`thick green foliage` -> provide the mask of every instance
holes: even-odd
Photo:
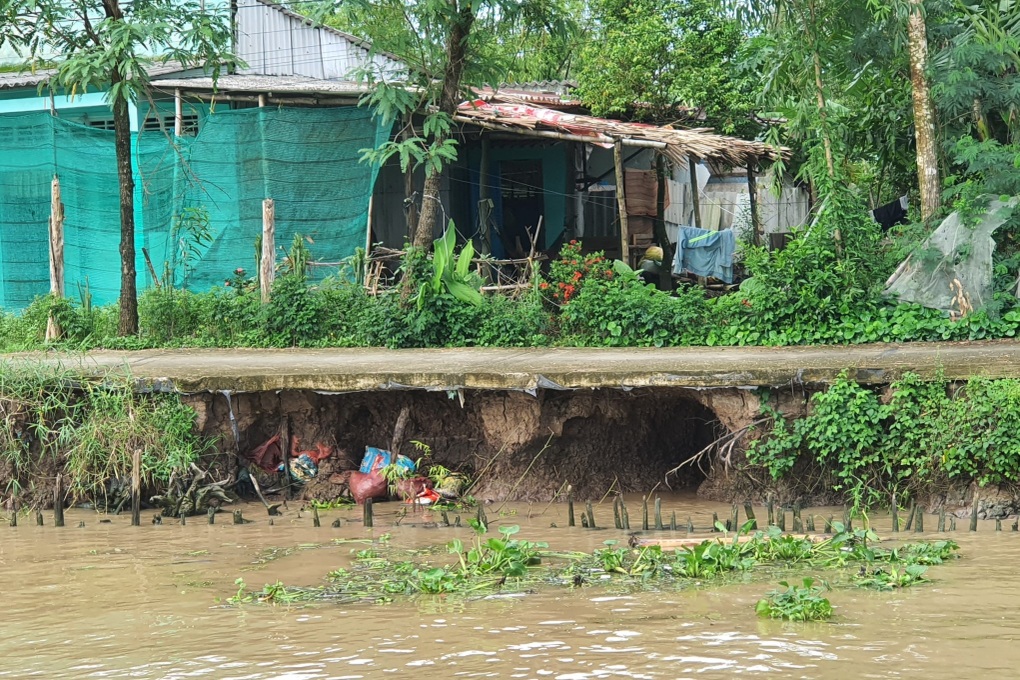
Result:
[[[65,476],[65,487],[73,500],[104,503],[110,481],[117,483],[129,476],[133,451],[142,449],[142,482],[151,487],[166,484],[174,472],[184,470],[212,447],[211,443],[197,435],[194,427],[195,413],[175,395],[161,394],[145,395],[137,393],[129,381],[112,379],[101,382],[90,381],[57,369],[35,369],[3,363],[0,367],[0,406],[4,415],[0,420],[0,463],[6,466],[7,492],[15,495],[30,486],[34,477],[53,474],[54,470],[62,470]]]
[[[567,243],[544,277],[536,274],[536,287],[517,298],[478,295],[475,281],[455,295],[446,278],[467,284],[470,273],[449,256],[441,262],[446,273],[435,276],[434,261],[416,249],[403,266],[413,280],[411,296],[399,292],[374,296],[343,274],[312,284],[297,272],[284,272],[276,280],[269,305],[261,304],[257,282],[239,267],[221,287],[202,293],[163,288],[147,290],[140,299],[140,337],[116,338],[116,309],[91,306],[86,290],[81,296],[84,305],[43,296],[21,314],[0,313],[0,349],[11,352],[42,347],[51,308],[65,331],[61,344],[70,349],[210,346],[215,347],[326,347],[597,346],[630,347],[705,345],[781,345],[952,340],[1015,337],[1020,326],[1020,309],[1011,293],[996,292],[994,307],[954,321],[934,310],[882,301],[876,281],[885,281],[892,260],[879,244],[873,223],[843,217],[846,195],[822,212],[817,223],[781,252],[748,247],[744,261],[752,276],[737,291],[711,298],[699,287],[684,287],[668,294],[643,283],[628,267],[607,261],[601,253],[583,253],[579,243]],[[995,266],[1001,288],[1014,286],[1020,251],[1006,250],[1011,254]],[[839,253],[834,234],[841,233]]]
[[[765,467],[777,480],[791,471],[799,460],[806,458],[833,475],[839,488],[855,499],[868,491],[910,490],[948,480],[989,484],[1020,482],[1020,446],[1015,435],[1020,427],[1020,380],[973,378],[964,386],[952,391],[946,382],[925,382],[910,374],[891,385],[889,398],[883,402],[875,391],[842,377],[826,391],[813,395],[809,415],[791,422],[772,411],[773,427],[766,436],[751,443],[747,453],[749,462]]]

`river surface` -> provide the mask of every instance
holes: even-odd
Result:
[[[394,546],[439,545],[468,531],[422,527],[431,516],[409,516],[393,527],[394,504],[378,504],[375,530],[360,526],[360,510],[323,511],[320,529],[295,504],[270,527],[261,505],[243,508],[254,523],[235,527],[224,514],[210,527],[203,517],[155,526],[146,512],[141,527],[131,527],[126,515],[101,524],[99,515],[82,509],[67,512],[67,527],[55,529],[49,512],[42,528],[23,516],[17,528],[0,527],[0,678],[84,678],[282,680],[378,678],[507,678],[577,680],[604,678],[953,678],[1015,678],[1020,672],[1020,535],[982,522],[976,535],[965,531],[967,521],[958,521],[962,559],[930,569],[933,584],[891,593],[839,589],[829,594],[837,615],[831,623],[794,624],[757,620],[753,605],[774,583],[759,578],[721,586],[622,593],[598,587],[545,589],[515,597],[445,599],[434,596],[382,605],[229,606],[238,576],[255,589],[279,579],[290,585],[317,585],[328,571],[348,563],[354,544],[335,545],[331,539],[391,535]],[[521,525],[520,538],[548,541],[554,549],[591,549],[623,533],[566,528],[565,505],[508,505],[497,522],[497,506],[487,508],[493,523]],[[669,498],[663,506],[707,529],[713,511],[728,517],[729,507],[680,496]],[[599,524],[612,520],[611,505],[596,509]],[[641,500],[629,499],[632,526]],[[346,521],[339,530],[328,526],[336,516]],[[925,528],[935,529],[935,518],[928,516]]]

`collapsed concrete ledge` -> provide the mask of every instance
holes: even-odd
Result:
[[[525,349],[473,348],[393,350],[381,349],[209,349],[98,351],[83,354],[29,353],[6,355],[7,362],[57,365],[97,376],[113,373],[128,374],[150,389],[193,393],[211,391],[253,392],[279,390],[312,390],[322,392],[346,392],[396,390],[503,390],[533,392],[544,389],[563,390],[602,388],[625,389],[652,387],[708,388],[798,385],[824,385],[846,370],[850,378],[866,384],[885,384],[911,371],[927,379],[963,380],[971,377],[1020,378],[1020,343],[1010,340],[976,342],[885,344],[839,346],[686,348],[645,349],[641,348],[529,348]]]

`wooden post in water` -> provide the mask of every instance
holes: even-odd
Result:
[[[718,531],[719,519],[717,512],[713,512],[712,524],[711,531],[716,532]]]
[[[18,509],[16,505],[12,508],[12,512],[9,521],[9,525],[12,527],[17,527],[17,519]]]
[[[908,511],[907,520],[903,530],[908,533],[911,529],[914,519],[915,512],[916,506],[916,501],[912,500],[911,505]]]
[[[132,517],[131,522],[132,526],[140,526],[141,478],[141,448],[135,448],[133,452],[132,462],[131,483],[131,507]]]
[[[244,523],[243,515],[241,510],[234,510],[233,515],[233,525],[240,525]]]
[[[441,509],[441,519],[443,527],[449,527],[450,523],[447,511],[446,509]]]
[[[1013,532],[1017,532],[1020,528],[1020,518],[1019,518],[1013,522],[1011,526],[1011,531]]]
[[[945,532],[946,528],[946,513],[945,506],[944,504],[939,513],[939,517],[937,527],[937,531],[940,533]]]
[[[657,496],[654,501],[655,523],[655,530],[661,530],[665,527],[663,527],[661,512],[661,499]]]
[[[321,523],[317,507],[313,505],[312,511],[313,509],[313,527],[317,528],[321,527]]]
[[[49,221],[49,247],[50,293],[58,300],[64,297],[64,206],[61,199],[61,192],[59,179],[55,174],[51,183],[51,211]],[[48,343],[60,338],[62,331],[59,322],[51,310],[48,318],[45,338]]]
[[[674,532],[677,530],[677,523],[676,514],[675,510],[671,512],[670,526],[670,530]]]
[[[486,512],[483,505],[479,504],[476,519],[482,525],[483,530],[487,532],[489,523]]]
[[[767,518],[767,525],[770,527],[775,525],[774,504],[771,495],[769,495],[766,502]]]
[[[695,530],[691,517],[688,517],[687,524],[687,533],[690,534],[694,533]]]
[[[181,512],[179,516],[181,526],[186,526],[186,513],[182,512]]]
[[[793,507],[793,524],[792,529],[794,533],[802,533],[803,529],[800,503],[796,502]]]
[[[752,504],[751,502],[745,502],[744,505],[745,514],[747,519],[750,523],[750,529],[753,531],[758,529],[755,515]]]
[[[899,533],[899,519],[898,512],[897,497],[895,493],[893,493],[891,499],[891,509],[892,533]]]
[[[975,497],[971,513],[969,531],[973,532],[977,532],[978,518],[978,499],[976,494]]]
[[[64,507],[63,509],[64,496],[62,486],[62,475],[58,473],[56,477],[56,481],[54,491],[54,527],[64,527]]]
[[[834,530],[833,524],[834,520],[833,516],[831,514],[825,521],[825,525],[824,529],[826,534],[833,534]]]
[[[995,523],[995,531],[1000,533],[1002,529],[1001,524],[1001,520],[1000,518],[996,518]]]
[[[582,528],[586,528],[586,529],[590,527],[587,517],[586,513],[582,513],[581,516],[581,524]]]
[[[568,485],[567,490],[568,527],[576,526],[575,520],[574,503],[572,486]]]
[[[263,226],[259,275],[261,300],[263,304],[269,303],[271,292],[275,277],[275,208],[274,199],[266,198],[263,202]],[[289,451],[284,450],[285,459],[289,455]]]
[[[589,527],[593,529],[596,528],[595,520],[594,516],[592,503],[589,500],[586,504],[586,513]]]
[[[738,505],[734,503],[731,508],[731,518],[732,530],[735,531],[739,530],[740,527],[739,522],[739,510]]]
[[[626,531],[630,531],[629,512],[621,496],[621,509],[623,525],[623,529]]]
[[[370,498],[365,500],[363,507],[363,525],[369,528],[373,528],[373,516],[372,499]]]
[[[778,528],[782,531],[786,532],[786,516],[784,507],[780,506],[777,510],[778,510],[777,523]]]
[[[814,515],[809,514],[806,519],[806,531],[809,533],[813,533],[816,531],[814,519]]]
[[[923,528],[924,510],[923,506],[918,505],[916,510],[915,533],[923,533]]]
[[[616,194],[620,226],[621,248],[621,261],[630,266],[631,264],[629,255],[630,249],[630,239],[628,215],[625,193],[625,172],[623,154],[623,144],[621,140],[617,140],[614,144],[614,163],[616,182]]]
[[[649,518],[648,503],[648,497],[643,495],[642,500],[642,530],[647,532],[650,528]]]
[[[37,526],[43,526],[44,524],[43,515],[41,511],[42,510],[37,510],[36,513],[36,522]]]
[[[619,530],[622,530],[623,526],[622,522],[622,518],[619,507],[619,498],[615,496],[613,503],[614,523],[614,527]]]
[[[851,531],[852,527],[852,520],[850,508],[846,505],[844,505],[843,516],[843,523],[844,527],[847,532]]]
[[[210,507],[207,512],[208,522],[209,525],[214,525],[215,523],[216,507]]]

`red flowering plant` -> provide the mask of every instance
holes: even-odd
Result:
[[[614,275],[611,261],[607,260],[602,251],[586,254],[582,254],[582,244],[576,240],[572,240],[562,246],[558,257],[551,262],[547,280],[540,283],[539,287],[545,297],[558,305],[562,305],[577,297],[586,282],[611,279]]]

